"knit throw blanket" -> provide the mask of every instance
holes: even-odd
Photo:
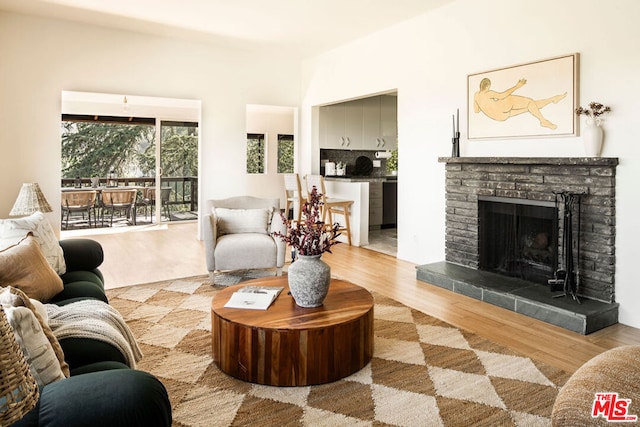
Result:
[[[110,344],[119,349],[124,356],[129,367],[135,368],[136,364],[142,357],[142,353],[131,331],[118,311],[104,302],[97,300],[82,300],[63,306],[59,306],[52,304],[46,304],[49,325],[58,341],[65,338],[86,338],[98,340]]]

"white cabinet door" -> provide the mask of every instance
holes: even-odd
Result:
[[[380,126],[381,138],[383,142],[383,149],[390,150],[397,148],[397,96],[385,95],[380,96]]]
[[[380,97],[378,96],[363,99],[363,149],[377,150],[381,149],[380,105]]]
[[[363,104],[362,100],[356,100],[345,103],[345,128],[344,135],[346,143],[344,148],[353,150],[354,149],[362,149],[363,143]]]
[[[344,136],[345,124],[345,108],[344,104],[336,104],[323,107],[320,108],[320,148],[333,149],[344,149],[346,144]]]
[[[363,148],[374,150],[392,150],[397,147],[397,96],[382,95],[363,99]]]

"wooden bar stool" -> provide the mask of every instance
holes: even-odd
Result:
[[[345,234],[347,238],[348,243],[351,247],[350,219],[349,221],[350,211],[350,207],[354,202],[349,200],[329,199],[325,202],[328,209],[328,220],[326,227],[331,229],[331,225],[335,223],[334,215],[342,215],[344,218],[344,224],[345,225],[341,224],[337,231]]]
[[[294,213],[293,218],[297,217],[297,221],[301,222],[302,209],[306,199],[303,195],[300,179],[298,173],[293,173],[289,174],[284,174],[285,194],[286,205],[285,208],[285,215],[288,220],[290,209],[293,209]],[[297,209],[297,216],[295,214]]]
[[[322,215],[322,221],[324,222],[327,229],[331,229],[332,225],[335,222],[334,215],[341,215],[344,219],[344,223],[340,223],[338,231],[345,234],[349,245],[351,245],[350,218],[350,208],[353,203],[352,200],[339,199],[330,197],[327,197],[324,179],[323,175],[307,175],[306,178],[307,194],[311,193],[313,187],[315,186],[321,194],[323,204]]]

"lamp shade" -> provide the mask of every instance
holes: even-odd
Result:
[[[21,188],[15,203],[9,215],[12,216],[26,216],[38,211],[45,213],[53,211],[40,188],[38,183],[24,183]]]
[[[0,352],[1,356],[0,361],[0,425],[5,426],[10,425],[21,418],[36,406],[39,396],[39,392],[37,384],[24,357],[23,353],[16,340],[12,329],[8,322],[4,311],[0,304]]]

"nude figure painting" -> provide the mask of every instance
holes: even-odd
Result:
[[[577,135],[577,121],[574,112],[577,101],[577,90],[578,54],[564,56],[475,74],[468,76],[468,139],[561,136]]]

